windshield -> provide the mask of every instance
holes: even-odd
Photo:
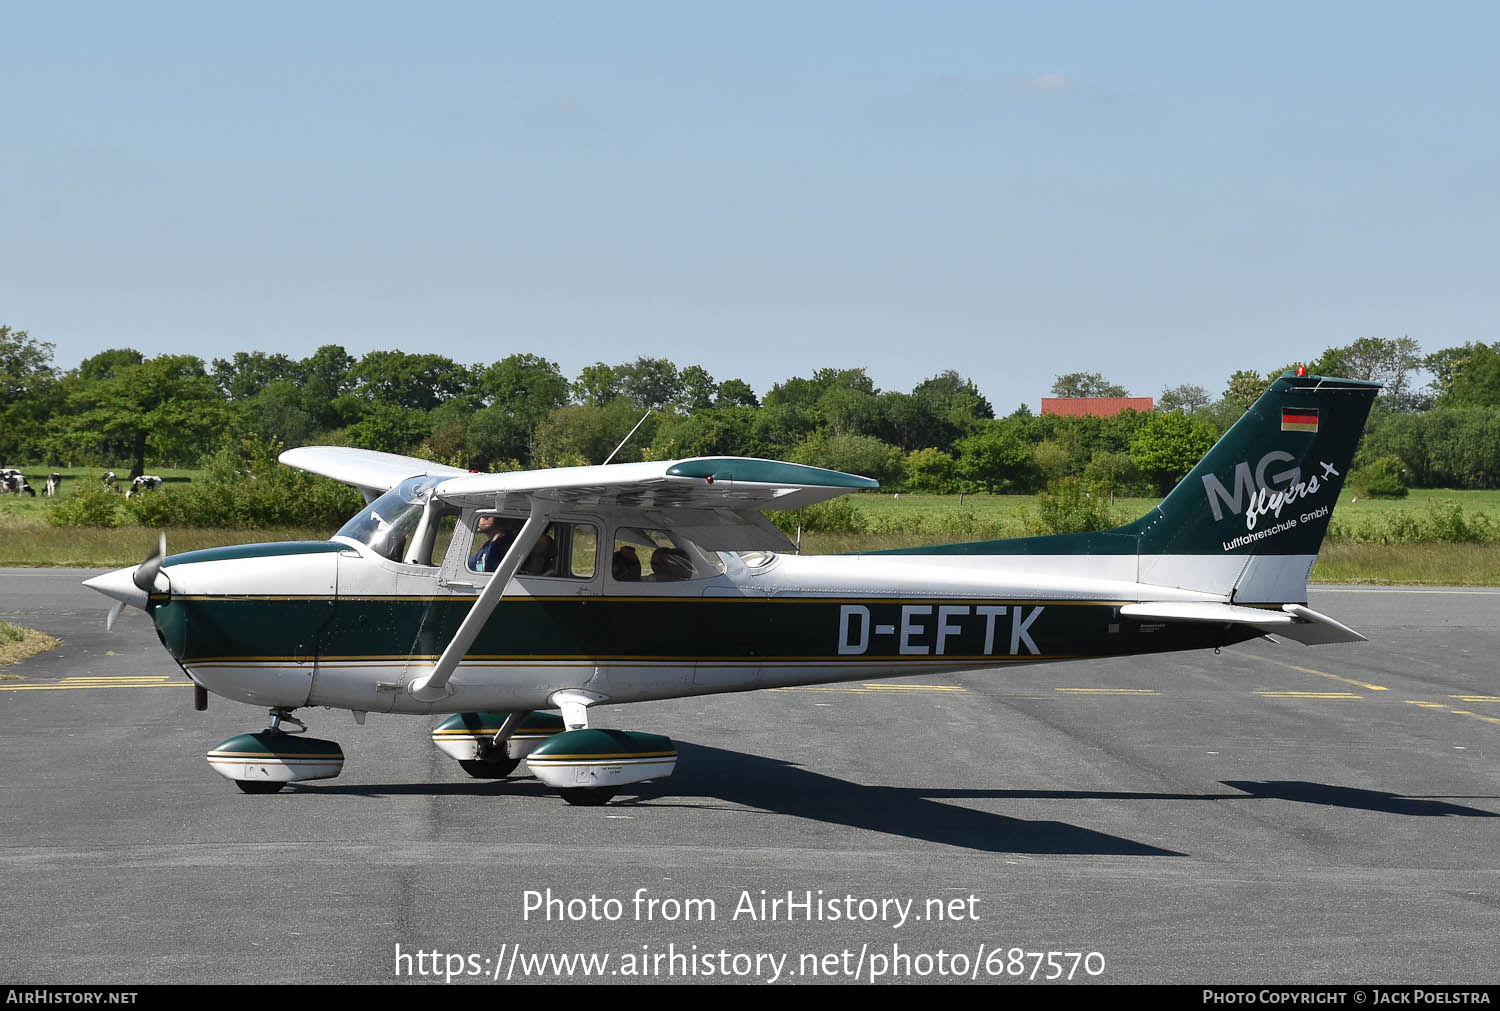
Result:
[[[419,525],[433,488],[444,479],[439,477],[415,477],[404,481],[365,507],[338,530],[335,536],[348,538],[367,545],[375,552],[391,560],[401,560],[403,551],[412,534]]]

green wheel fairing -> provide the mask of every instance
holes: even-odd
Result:
[[[239,734],[224,741],[208,753],[209,758],[225,758],[309,760],[325,760],[343,762],[344,756],[336,742],[271,731]]]
[[[547,760],[553,762],[594,762],[613,759],[664,758],[677,756],[675,747],[669,737],[647,733],[594,728],[566,732],[543,744],[532,752],[530,761]]]
[[[492,735],[498,731],[511,714],[503,712],[454,713],[433,730],[434,738],[441,736],[465,736]],[[561,717],[553,713],[533,712],[523,720],[515,734],[529,736],[548,735],[562,732],[565,728]]]
[[[677,754],[670,738],[659,735],[617,730],[584,729],[570,731],[556,736],[531,753],[528,759],[529,768],[538,779],[557,790],[569,804],[595,805],[606,802],[621,785],[668,777],[674,772]]]
[[[448,717],[431,734],[432,743],[451,757],[457,759],[467,773],[478,778],[502,778],[510,773],[521,759],[527,757],[538,745],[566,730],[561,717],[553,713],[535,712],[528,713],[513,733],[498,747],[492,741],[511,714],[504,712],[461,712]]]
[[[255,784],[245,792],[273,792],[285,783],[332,778],[339,775],[344,765],[344,755],[337,742],[268,731],[235,735],[208,752],[206,759],[216,772],[236,782]]]

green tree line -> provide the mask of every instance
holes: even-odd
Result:
[[[347,445],[408,454],[481,471],[601,463],[649,411],[617,462],[726,454],[783,459],[867,475],[894,490],[1030,492],[1067,479],[1113,494],[1163,493],[1171,487],[1283,369],[1235,371],[1217,396],[1193,384],[1163,389],[1153,412],[1125,412],[1109,418],[1038,416],[1024,405],[1001,418],[972,380],[951,369],[925,379],[909,391],[879,390],[864,368],[824,368],[785,379],[760,396],[741,378],[717,379],[704,367],[644,356],[616,365],[597,361],[569,379],[555,362],[531,353],[516,353],[491,363],[463,364],[438,354],[375,350],[357,358],[333,344],[302,358],[247,351],[207,362],[193,355],[146,355],[129,348],[105,350],[66,370],[53,364],[53,345],[0,325],[0,464],[125,469],[198,466],[221,448],[246,442]],[[1414,339],[1369,338],[1326,350],[1309,369],[1385,383],[1356,464],[1383,461],[1418,486],[1500,487],[1500,346],[1471,342],[1423,356]],[[1052,393],[1061,396],[1123,396],[1125,391],[1096,372],[1058,375]]]

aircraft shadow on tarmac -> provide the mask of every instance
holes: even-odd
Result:
[[[1435,798],[1422,798],[1300,781],[1225,781],[1234,793],[1170,793],[1115,791],[1023,790],[871,786],[854,783],[776,759],[679,741],[679,771],[669,780],[626,787],[612,807],[703,807],[719,802],[790,816],[986,852],[1093,855],[1180,856],[1178,852],[1062,822],[1027,820],[945,803],[949,800],[1001,801],[1005,800],[1212,801],[1288,800],[1319,805],[1421,817],[1500,817],[1493,813]],[[518,776],[506,780],[447,783],[356,785],[310,784],[296,792],[383,796],[399,795],[500,796],[539,800],[554,799],[549,789],[530,777]]]
[[[1179,856],[1176,852],[1062,822],[1026,820],[939,802],[944,799],[993,800],[1018,795],[1004,790],[928,789],[861,785],[775,759],[678,741],[679,769],[670,780],[625,787],[611,807],[716,806],[713,801],[758,809],[768,812],[987,852],[1090,855]],[[307,791],[376,795],[425,794],[543,797],[551,792],[533,779],[518,777],[493,783],[308,786]]]
[[[1492,812],[1451,803],[1448,798],[1411,797],[1391,793],[1299,781],[1223,781],[1224,785],[1259,799],[1281,799],[1331,807],[1350,808],[1382,813],[1427,817],[1443,817],[1452,816],[1494,818],[1500,816]]]

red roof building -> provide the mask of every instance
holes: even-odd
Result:
[[[1100,398],[1042,398],[1041,415],[1110,417],[1126,410],[1145,412],[1153,410],[1154,399],[1150,397],[1104,397]]]

